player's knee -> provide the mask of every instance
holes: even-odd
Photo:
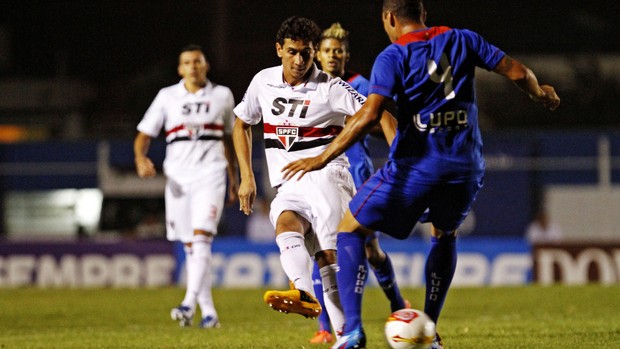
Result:
[[[385,259],[385,254],[383,250],[379,247],[378,239],[374,238],[367,237],[367,240],[365,244],[365,250],[367,258],[370,264],[374,266],[381,265]]]
[[[433,226],[431,233],[434,238],[441,239],[448,238],[446,239],[455,238],[457,234],[457,230],[456,229],[452,230],[444,230],[437,228]]]
[[[338,229],[339,232],[360,232],[359,230],[362,228],[358,221],[354,217],[349,210],[347,210],[340,222]]]
[[[337,261],[336,252],[335,250],[323,250],[321,251],[320,251],[315,254],[315,258],[320,268],[321,268],[328,265],[336,264]]]
[[[381,265],[382,265],[385,260],[385,253],[380,249],[368,248],[368,245],[366,249],[366,254],[369,264],[376,268]]]

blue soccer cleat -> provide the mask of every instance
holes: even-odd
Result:
[[[173,321],[179,321],[179,326],[184,327],[188,327],[192,325],[193,316],[193,312],[188,306],[179,305],[171,310],[170,315]]]
[[[359,328],[341,336],[331,348],[332,349],[361,349],[366,348],[366,337],[363,329]]]
[[[203,317],[200,324],[200,328],[207,329],[216,328],[220,328],[221,326],[219,321],[217,317],[215,316],[209,315],[204,317]]]
[[[443,343],[441,338],[437,332],[436,335],[430,347],[430,349],[443,349]]]

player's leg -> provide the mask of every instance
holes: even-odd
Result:
[[[170,315],[173,321],[179,321],[179,326],[183,327],[187,327],[192,325],[193,318],[195,311],[195,304],[184,304],[183,300],[179,305],[171,310]],[[191,243],[183,244],[183,250],[185,254],[185,259],[184,257],[185,265],[186,277],[190,274],[190,270],[193,270],[190,266],[190,257],[192,254],[192,248]],[[186,290],[187,293],[187,286]]]
[[[402,296],[396,280],[395,273],[389,255],[380,248],[377,231],[366,239],[365,245],[366,255],[372,270],[378,282],[384,293],[390,302],[391,312],[410,307],[410,305]]]
[[[303,290],[312,294],[314,293],[311,275],[309,271],[309,264],[311,261],[307,250],[304,243],[305,239],[305,232],[310,229],[310,223],[296,212],[290,211],[285,211],[281,213],[276,222],[276,242],[280,250],[280,258],[282,266],[286,274],[293,284],[296,289]]]
[[[456,230],[448,231],[439,230],[434,225],[432,228],[431,247],[426,260],[425,271],[426,289],[424,311],[436,324],[442,309],[456,269],[457,260],[456,239]],[[443,349],[443,344],[438,333],[431,347],[432,349]]]
[[[414,198],[424,198],[427,194],[427,189],[414,190],[410,188],[409,181],[398,182],[399,178],[392,175],[392,169],[386,165],[369,178],[349,203],[349,210],[345,215],[339,227],[338,242],[338,262],[340,269],[338,276],[338,282],[341,289],[341,296],[346,319],[345,332],[341,343],[337,341],[333,348],[343,348],[347,349],[365,346],[365,336],[363,332],[361,317],[362,293],[368,270],[368,266],[365,248],[365,239],[377,230],[393,233],[393,237],[405,239],[424,210],[422,206],[416,206],[411,210],[411,203]]]
[[[211,288],[211,252],[212,248],[213,234],[200,230],[196,230],[192,243],[192,252],[188,257],[187,291],[182,304],[191,304],[195,306],[198,302],[202,315],[202,319],[209,317],[204,325],[202,320],[200,327],[218,327],[217,315],[212,297]]]
[[[293,312],[310,318],[314,318],[319,315],[322,309],[314,295],[310,266],[311,260],[305,245],[305,234],[310,228],[310,222],[296,212],[289,210],[282,210],[278,215],[276,222],[276,243],[280,250],[280,260],[283,269],[295,289],[286,291],[267,291],[264,295],[264,301],[275,310],[286,313]],[[277,195],[272,204],[272,212],[284,206],[293,206]]]
[[[189,198],[185,193],[186,192],[181,185],[169,179],[166,184],[165,190],[166,222],[166,234],[168,240],[182,242],[184,246],[186,277],[193,272],[193,265],[190,260],[193,251],[191,243],[193,234],[190,221]],[[191,326],[196,306],[196,302],[184,303],[185,299],[176,307],[171,310],[170,315],[173,320],[178,321],[181,327]]]
[[[456,231],[444,231],[433,226],[432,229],[431,246],[427,258],[425,268],[426,289],[425,308],[424,310],[436,324],[438,319],[449,289],[456,267],[457,262],[456,239]]]
[[[212,296],[212,263],[212,245],[223,209],[225,194],[225,176],[223,172],[215,176],[206,176],[192,184],[189,191],[191,198],[190,210],[194,232],[192,243],[192,254],[191,259],[194,266],[193,273],[188,274],[188,291],[186,295],[189,301],[196,301],[200,307],[202,316],[200,327],[205,328],[214,328],[219,327],[219,322]]]
[[[318,330],[315,334],[310,340],[310,343],[315,344],[331,343],[333,341],[332,330],[329,316],[327,311],[322,311],[318,318]],[[320,269],[316,261],[313,265],[313,271],[312,276],[315,295],[320,304],[323,309],[325,309],[324,297],[323,292],[323,283],[321,277]]]
[[[339,270],[336,255],[338,227],[350,201],[355,191],[354,183],[348,170],[341,166],[328,166],[322,171],[315,173],[311,173],[307,181],[311,183],[314,190],[307,193],[307,199],[311,204],[314,215],[313,228],[321,250],[316,252],[315,257],[319,265],[323,285],[325,308],[329,314],[333,330],[338,338],[344,332],[345,319],[340,296],[337,272]]]
[[[435,323],[436,327],[456,269],[457,259],[456,230],[466,217],[482,185],[482,179],[464,183],[444,185],[437,190],[427,213],[426,221],[433,223],[432,228],[431,247],[427,257],[425,268],[426,290],[424,310]],[[437,336],[432,348],[442,348],[441,338]]]
[[[337,247],[338,253],[337,258],[339,269],[337,276],[338,285],[343,309],[345,317],[345,324],[343,336],[334,344],[333,348],[346,348],[365,347],[366,340],[362,325],[361,312],[363,294],[368,272],[368,264],[364,246],[366,237],[374,233],[374,231],[363,228],[352,215],[350,211],[347,211],[344,216],[339,226],[339,233],[337,239]]]
[[[202,316],[200,326],[202,328],[219,328],[220,326],[219,320],[213,299],[212,292],[212,243],[213,237],[210,237],[210,234],[206,234],[206,239],[195,238],[193,245],[194,251],[194,256],[197,260],[196,262],[204,267],[203,276],[202,281],[198,287],[197,301],[200,307]]]
[[[322,292],[325,306],[324,310],[328,313],[331,324],[337,337],[342,334],[345,321],[341,303],[337,279],[337,274],[338,268],[336,258],[336,249],[330,249],[317,252],[315,256],[319,267],[319,271],[323,286]]]

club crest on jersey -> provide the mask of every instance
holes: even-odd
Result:
[[[202,125],[192,124],[185,124],[184,126],[188,133],[189,138],[193,139],[197,139],[199,136],[202,129]]]
[[[294,126],[277,126],[276,129],[276,134],[281,143],[282,143],[287,151],[289,150],[294,143],[298,140],[299,134],[299,128]]]

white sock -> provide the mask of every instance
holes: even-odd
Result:
[[[208,315],[213,315],[211,316],[217,317],[217,313],[215,309],[213,300],[212,295],[212,277],[211,254],[211,243],[199,244],[204,246],[206,251],[207,257],[206,263],[207,267],[205,271],[201,287],[198,294],[197,301],[200,307],[202,316],[203,318]]]
[[[189,276],[193,273],[193,269],[192,264],[193,264],[192,255],[192,247],[190,246],[184,245],[183,249],[185,254],[185,264],[186,292],[185,297],[181,303],[181,305],[188,307],[194,312],[196,306],[195,302],[196,301],[192,302],[191,297],[188,297],[188,292]]]
[[[320,273],[323,285],[324,302],[325,307],[324,311],[327,311],[334,331],[338,338],[343,332],[345,319],[339,296],[336,274],[338,268],[337,264],[333,264],[320,268]]]
[[[280,250],[280,259],[282,267],[287,276],[294,284],[296,289],[306,291],[314,296],[312,278],[311,279],[310,266],[311,260],[304,243],[304,238],[302,234],[295,232],[285,232],[280,234],[276,238],[276,242]]]
[[[187,272],[187,287],[185,297],[182,303],[184,305],[195,311],[198,295],[200,291],[207,268],[209,268],[208,262],[210,255],[212,237],[210,237],[203,235],[194,235],[192,242],[191,253],[186,254]]]

